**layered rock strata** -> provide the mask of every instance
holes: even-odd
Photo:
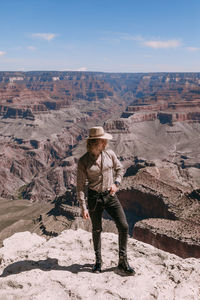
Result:
[[[183,220],[177,220],[155,219],[148,219],[139,222],[136,224],[133,233],[133,237],[139,240],[152,245],[158,248],[168,252],[173,253],[183,258],[191,257],[200,258],[200,225],[189,221]]]
[[[119,192],[119,198],[125,210],[132,214],[137,222],[132,223],[133,229],[132,233],[133,237],[144,242],[148,243],[161,249],[178,255],[184,258],[189,257],[193,257],[200,258],[200,224],[199,220],[200,210],[200,204],[197,196],[192,197],[188,195],[188,188],[175,181],[172,185],[169,181],[158,179],[143,168],[137,175],[128,177],[124,182],[122,188]],[[189,195],[196,195],[195,190]]]
[[[168,124],[172,126],[175,122],[186,122],[191,123],[200,122],[200,101],[192,101],[189,103],[185,102],[179,103],[163,103],[163,102],[153,105],[149,104],[141,105],[136,105],[138,104],[128,106],[125,112],[122,113],[120,119],[107,121],[105,125],[106,129],[110,131],[115,132],[118,130],[122,130],[123,132],[126,127],[126,132],[130,131],[130,124],[134,123],[159,120],[161,124]]]
[[[198,213],[197,197],[189,196],[200,187],[199,158],[199,137],[200,127],[199,123],[200,105],[199,93],[200,73],[112,74],[88,72],[0,72],[0,112],[1,116],[0,125],[0,195],[9,199],[26,199],[33,202],[50,201],[57,196],[64,194],[67,189],[75,186],[77,160],[85,149],[85,145],[82,140],[86,137],[88,127],[105,123],[105,129],[113,134],[111,145],[129,173],[137,174],[137,166],[131,170],[130,166],[136,156],[141,161],[151,161],[153,165],[158,159],[162,162],[147,172],[154,176],[139,172],[131,184],[127,186],[128,190],[123,191],[122,203],[129,214],[129,222],[132,227],[136,220],[143,218],[168,218],[173,222],[197,220],[194,212],[196,207]],[[35,230],[48,234],[61,232],[43,222],[47,216],[42,216],[41,225],[36,224]],[[167,172],[160,166],[166,162],[173,163]],[[61,224],[67,216],[59,216]],[[158,186],[161,191],[160,195],[156,194]],[[181,255],[185,255],[186,250],[180,250]],[[71,226],[70,222],[66,221],[67,228]],[[55,216],[49,215],[51,222]],[[146,178],[151,179],[151,186]],[[126,182],[133,180],[127,177]],[[139,198],[143,199],[142,207]],[[134,210],[138,215],[133,217]],[[149,166],[144,164],[144,168]]]

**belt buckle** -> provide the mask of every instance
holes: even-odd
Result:
[[[105,196],[109,195],[110,191],[111,190],[107,190],[103,193],[105,193]]]

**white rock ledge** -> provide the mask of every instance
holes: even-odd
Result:
[[[118,239],[117,235],[110,233],[103,233],[102,238],[103,270],[101,274],[92,274],[91,269],[94,260],[94,256],[91,237],[91,234],[80,229],[76,231],[72,230],[63,231],[62,234],[47,241],[33,233],[25,232],[17,233],[4,241],[4,246],[0,250],[0,300],[7,300],[24,299],[31,300],[42,299],[40,300],[93,299],[97,300],[104,299],[109,300],[109,299],[160,300],[196,300],[200,299],[200,259],[191,258],[183,259],[179,257],[157,249],[147,244],[131,239],[128,242],[128,254],[130,265],[134,267],[136,272],[136,276],[122,276],[116,273],[116,267],[118,260]]]

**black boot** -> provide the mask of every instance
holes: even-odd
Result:
[[[135,273],[134,269],[131,267],[130,266],[127,260],[127,256],[120,256],[119,258],[118,269],[124,273],[128,275],[134,275]]]
[[[96,273],[100,273],[101,272],[102,262],[101,254],[100,253],[96,253],[96,262],[93,267],[92,270],[92,272]]]
[[[92,272],[96,273],[100,273],[101,271],[101,265],[103,265],[99,262],[96,262],[92,269]]]

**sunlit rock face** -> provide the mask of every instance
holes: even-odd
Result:
[[[199,287],[200,275],[200,263],[198,259],[191,258],[183,259],[177,256],[157,249],[151,246],[133,239],[128,239],[128,256],[130,265],[134,268],[136,272],[134,276],[125,276],[117,271],[118,256],[118,239],[117,235],[110,233],[102,233],[102,249],[103,263],[102,273],[98,274],[94,274],[90,271],[94,262],[94,257],[91,234],[80,229],[76,231],[72,230],[63,231],[58,237],[53,238],[46,242],[45,239],[33,234],[26,232],[17,233],[4,241],[4,247],[0,249],[0,297],[3,299],[14,299],[18,298],[23,299],[61,299],[124,299],[173,299],[177,300],[184,299],[190,299],[194,300],[199,299],[200,295]]]

